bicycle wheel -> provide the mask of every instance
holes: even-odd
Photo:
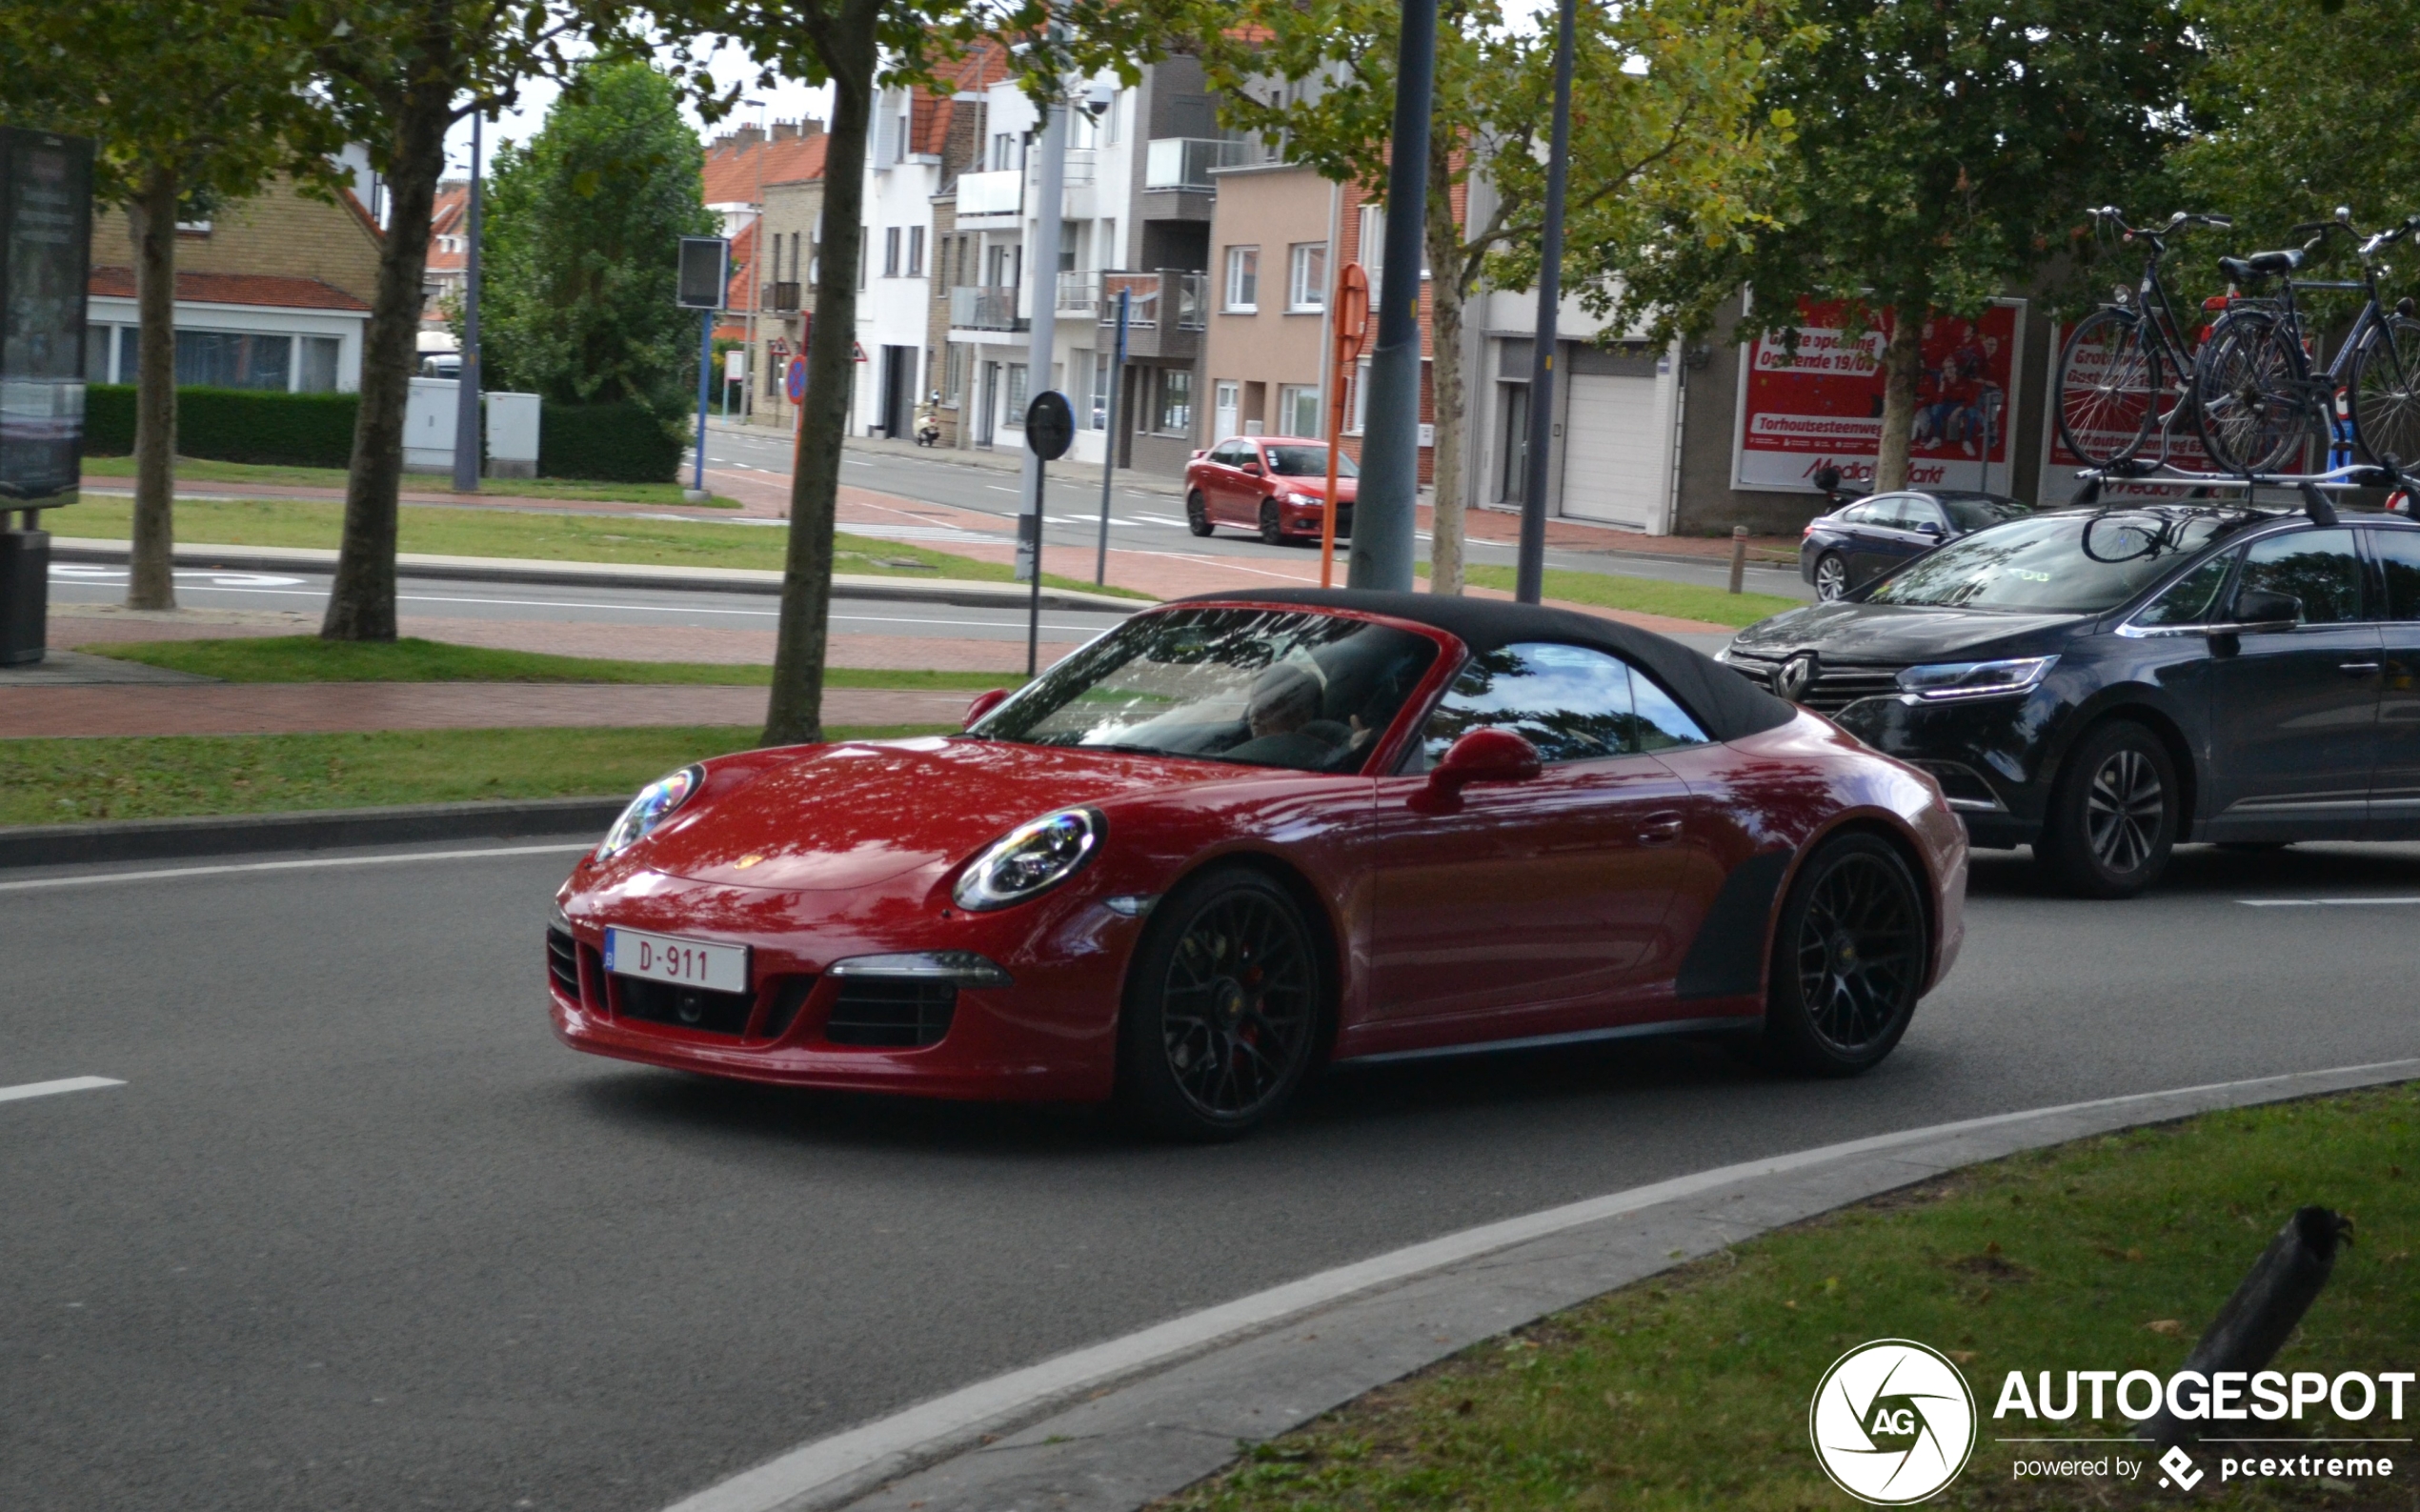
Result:
[[[2272,313],[2258,310],[2237,310],[2223,317],[2196,357],[2193,388],[2203,445],[2217,471],[2233,474],[2271,472],[2300,453],[2309,428],[2297,380],[2292,338]]]
[[[2131,312],[2103,307],[2076,326],[2061,352],[2058,372],[2058,430],[2064,444],[2087,464],[2100,469],[2127,461],[2138,453],[2153,430],[2162,380],[2159,353],[2145,341],[2143,322]]]
[[[2420,319],[2390,314],[2370,332],[2355,353],[2349,381],[2353,436],[2362,454],[2378,466],[2409,469],[2420,464]]]

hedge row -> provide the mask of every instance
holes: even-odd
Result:
[[[186,387],[178,391],[178,453],[191,457],[249,463],[341,468],[349,467],[358,406],[357,393],[301,393]],[[638,403],[564,405],[542,403],[539,474],[549,477],[620,482],[675,481],[686,438]],[[93,385],[87,388],[86,450],[91,454],[131,455],[135,425],[135,389],[130,385]]]

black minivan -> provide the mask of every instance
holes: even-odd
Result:
[[[2028,846],[2066,886],[2082,896],[2128,897],[2151,883],[2180,839],[2268,847],[2307,839],[2420,838],[2420,524],[2399,515],[2346,511],[2332,526],[2276,510],[2208,501],[2067,510],[2024,517],[1959,538],[1837,601],[1789,611],[1744,630],[1719,657],[1755,683],[1825,715],[1873,746],[1932,773],[1978,847]]]

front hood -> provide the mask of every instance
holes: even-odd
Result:
[[[2020,614],[1960,609],[1835,602],[1787,611],[1742,631],[1730,644],[1734,652],[1775,660],[1807,649],[1835,661],[1900,664],[1981,658],[1983,653],[2015,653],[2017,642],[2089,622],[2095,615],[2070,614]]]
[[[1286,477],[1278,479],[1279,492],[1299,494],[1314,498],[1323,498],[1325,494],[1325,480],[1323,475],[1304,478]],[[1338,480],[1337,497],[1341,503],[1356,502],[1358,479],[1345,477]]]
[[[829,890],[869,887],[919,868],[946,868],[1018,824],[1057,809],[1193,783],[1231,779],[1251,770],[1200,761],[958,738],[928,737],[897,741],[853,742],[804,748],[631,849],[629,857],[646,869],[704,882],[765,889]]]

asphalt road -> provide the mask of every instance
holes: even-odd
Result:
[[[923,501],[1012,518],[1022,508],[1018,474],[948,458],[947,452],[920,457],[885,452],[843,453],[843,483]],[[1112,490],[1112,545],[1123,548],[1165,549],[1250,559],[1268,557],[1302,558],[1302,545],[1270,546],[1236,528],[1222,528],[1208,538],[1194,538],[1185,528],[1181,500],[1172,494],[1119,485]],[[1045,494],[1045,567],[1065,573],[1067,557],[1052,552],[1079,554],[1078,575],[1086,575],[1099,536],[1099,486],[1097,468],[1058,474]],[[1727,563],[1557,548],[1547,552],[1547,566],[1719,586],[1727,583]],[[707,454],[709,466],[742,468],[786,478],[792,469],[787,437],[756,436],[710,428]],[[1792,568],[1750,567],[1743,585],[1752,591],[1812,600],[1812,591]],[[1511,545],[1474,540],[1465,549],[1470,562],[1511,566],[1517,557]],[[1418,555],[1426,559],[1428,536],[1417,537]]]
[[[576,1056],[551,1039],[542,1005],[541,915],[569,853],[189,877],[0,891],[11,939],[0,1088],[89,1075],[125,1085],[0,1103],[0,1505],[71,1508],[655,1508],[782,1450],[967,1381],[1313,1271],[1480,1222],[1763,1155],[1990,1112],[2413,1055],[2410,936],[2420,897],[2420,848],[2309,847],[2265,859],[2188,849],[2172,884],[2131,904],[2043,897],[2020,858],[1980,857],[1966,959],[1883,1069],[1846,1084],[1769,1080],[1703,1045],[1652,1043],[1363,1071],[1330,1078],[1298,1117],[1240,1147],[1136,1145],[1083,1110],[938,1105],[740,1088]],[[2247,907],[2278,898],[2397,898],[2370,906]]]

